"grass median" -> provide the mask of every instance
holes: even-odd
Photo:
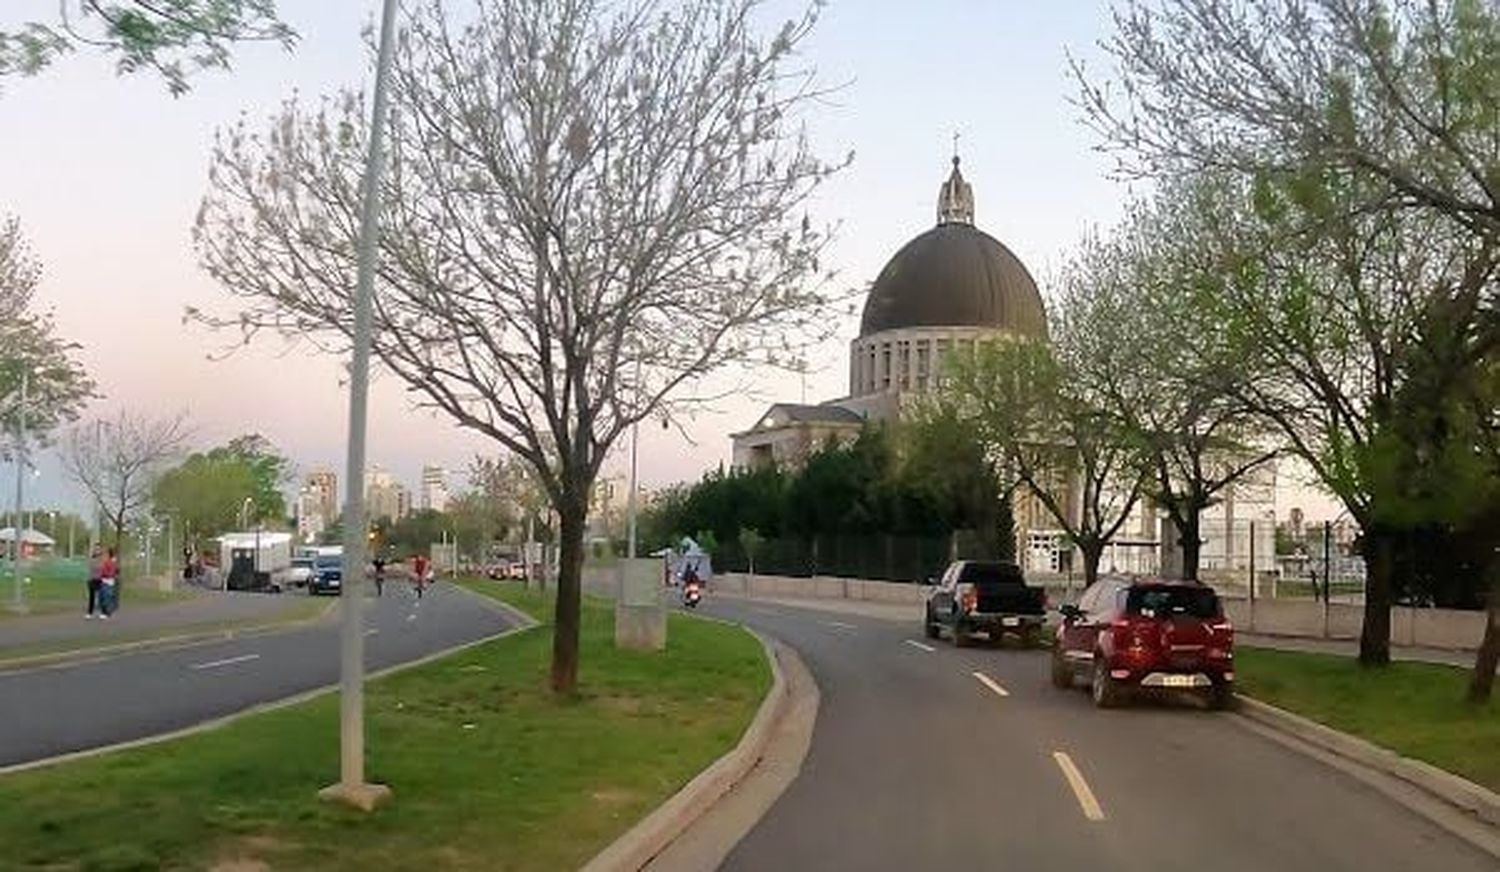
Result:
[[[1463,702],[1470,672],[1457,667],[1413,662],[1394,662],[1382,669],[1365,669],[1348,656],[1237,647],[1237,678],[1243,693],[1415,759],[1419,759],[1500,792],[1500,702],[1475,707]]]
[[[22,562],[23,589],[29,616],[72,612],[80,615],[86,609],[88,564],[85,558],[47,558]],[[180,601],[192,595],[182,591],[161,591],[152,582],[128,578],[122,581],[121,600],[126,607],[145,606]],[[0,599],[8,599],[11,593],[13,571],[8,561],[0,561]],[[0,620],[24,620],[26,615],[17,615],[0,609]]]
[[[510,636],[371,683],[367,692],[368,776],[393,786],[394,801],[367,816],[316,800],[316,790],[337,776],[337,699],[329,696],[173,742],[0,778],[0,837],[7,863],[52,869],[405,869],[544,870],[576,868],[738,742],[770,684],[770,671],[755,637],[738,628],[674,615],[669,650],[661,654],[618,652],[612,647],[612,608],[589,601],[583,611],[581,689],[576,699],[556,699],[545,689],[552,637],[546,627]],[[550,604],[509,584],[475,582],[470,589],[510,602],[546,620]]]

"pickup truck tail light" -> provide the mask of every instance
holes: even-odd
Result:
[[[978,590],[972,585],[960,585],[959,595],[961,606],[964,612],[971,613],[977,610],[978,604]]]

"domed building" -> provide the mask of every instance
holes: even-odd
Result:
[[[774,404],[751,429],[733,435],[735,467],[754,468],[774,463],[796,465],[830,438],[852,438],[867,420],[887,420],[898,415],[904,398],[934,390],[939,386],[939,365],[950,353],[973,349],[977,342],[1004,336],[1047,341],[1047,320],[1042,298],[1028,269],[1008,247],[976,226],[973,188],[963,176],[956,156],[949,176],[939,190],[936,226],[912,239],[893,256],[872,284],[863,310],[859,335],[851,342],[848,396],[816,405],[783,403]]]
[[[975,225],[975,198],[955,156],[951,172],[939,191],[936,226],[910,240],[890,259],[871,286],[862,314],[859,334],[850,344],[849,395],[819,404],[773,404],[752,428],[733,435],[733,464],[750,470],[772,464],[796,466],[830,440],[854,439],[866,422],[894,419],[910,399],[939,388],[941,362],[980,343],[1001,338],[1048,342],[1047,311],[1032,275],[1010,249]],[[1271,462],[1225,490],[1220,501],[1203,514],[1202,570],[1238,572],[1254,563],[1261,570],[1271,565],[1276,468]],[[1029,572],[1062,574],[1081,564],[1066,534],[1034,495],[1020,488],[1012,506],[1018,557]],[[1175,557],[1159,553],[1171,525],[1143,498],[1119,529],[1104,559],[1103,570],[1152,574]],[[1078,511],[1079,483],[1059,473],[1052,493],[1070,516]]]

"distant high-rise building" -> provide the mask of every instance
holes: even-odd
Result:
[[[431,510],[441,512],[446,512],[450,497],[448,488],[446,471],[442,466],[430,465],[424,467],[422,471],[421,488],[419,498],[419,508],[423,510]]]
[[[305,488],[317,494],[319,503],[318,508],[326,524],[330,523],[338,517],[340,504],[337,486],[338,478],[332,470],[319,470],[309,474]]]
[[[367,517],[372,521],[384,518],[394,521],[399,520],[411,512],[411,502],[409,490],[394,478],[390,473],[378,467],[369,467],[365,474],[365,496]]]
[[[325,515],[321,494],[310,485],[303,487],[299,493],[295,504],[297,531],[300,540],[305,543],[314,543],[324,533],[332,519]]]

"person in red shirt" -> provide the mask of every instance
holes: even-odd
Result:
[[[100,619],[107,619],[114,613],[118,606],[119,588],[119,565],[116,549],[112,547],[107,549],[105,558],[100,566]]]
[[[422,598],[425,586],[427,582],[429,569],[429,563],[427,558],[419,553],[413,558],[412,569],[413,580],[418,601]]]

